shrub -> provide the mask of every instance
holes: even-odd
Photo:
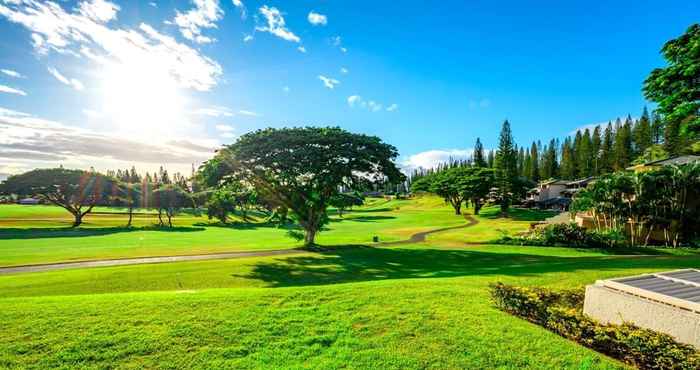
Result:
[[[497,307],[516,316],[521,317],[540,325],[562,336],[605,354],[642,369],[700,369],[700,353],[691,346],[676,342],[671,336],[629,324],[617,325],[603,325],[589,318],[582,313],[584,294],[583,289],[564,291],[554,291],[541,288],[530,288],[518,287],[497,283],[490,286],[491,296]]]
[[[608,248],[622,246],[624,243],[624,236],[619,232],[614,230],[600,231],[590,231],[573,223],[566,224],[553,224],[538,228],[523,236],[517,237],[503,237],[497,242],[502,244],[521,245],[548,246],[556,246],[580,248]]]

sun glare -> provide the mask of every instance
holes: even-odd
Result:
[[[127,64],[122,63],[109,65],[104,71],[102,84],[103,96],[103,112],[110,117],[116,127],[112,127],[115,131],[132,136],[145,138],[144,135],[157,135],[150,138],[162,138],[178,130],[178,124],[183,121],[184,114],[183,109],[184,99],[180,93],[176,82],[167,71],[157,67],[150,67],[139,64]]]

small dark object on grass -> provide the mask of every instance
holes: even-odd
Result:
[[[374,243],[378,243],[379,241],[379,237],[377,236],[373,236],[373,239],[372,239]]]

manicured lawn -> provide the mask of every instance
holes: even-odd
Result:
[[[298,242],[287,235],[288,230],[261,223],[259,218],[252,223],[236,222],[229,226],[221,226],[210,221],[206,218],[188,214],[175,218],[175,229],[153,227],[156,220],[153,216],[136,217],[135,228],[128,229],[123,227],[126,221],[126,215],[91,215],[87,217],[85,225],[76,229],[69,229],[70,214],[56,207],[2,205],[0,209],[0,266],[4,266],[71,261],[116,258],[213,253],[230,251],[283,249],[301,246]],[[367,205],[345,215],[341,218],[336,215],[331,217],[331,222],[319,236],[318,242],[324,245],[338,245],[370,243],[375,235],[382,241],[393,241],[407,239],[414,233],[438,228],[463,224],[463,218],[453,216],[440,200],[430,197],[415,201],[386,201],[382,199],[371,199]]]
[[[401,240],[415,232],[463,224],[465,219],[453,215],[450,208],[434,197],[408,201],[375,200],[341,219],[336,216],[320,240],[328,249],[321,253],[307,252],[285,256],[65,270],[0,276],[0,368],[237,368],[274,368],[461,369],[465,368],[602,369],[625,368],[622,364],[494,308],[488,298],[487,284],[499,281],[513,284],[567,288],[582,286],[599,279],[700,265],[700,254],[690,250],[642,250],[643,255],[615,255],[606,251],[543,247],[472,245],[470,240],[489,240],[498,226],[517,233],[527,229],[531,220],[548,216],[524,211],[507,220],[494,217],[496,210],[486,209],[476,226],[430,235],[427,243],[378,248],[366,243],[369,235],[379,235],[382,240]],[[210,226],[204,218],[179,217],[176,231],[147,230],[106,232],[105,219],[75,231],[43,229],[36,224],[23,234],[16,226],[0,231],[0,251],[16,253],[12,257],[0,256],[5,264],[23,260],[46,262],[75,257],[174,252],[186,254],[202,250],[262,249],[267,245],[292,247],[295,243],[283,234],[287,231],[262,225],[227,227]],[[123,248],[137,235],[146,236],[141,248]]]

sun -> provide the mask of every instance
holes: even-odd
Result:
[[[178,130],[178,125],[183,121],[184,115],[183,107],[184,100],[176,81],[163,67],[145,65],[141,63],[114,63],[105,67],[102,74],[102,90],[103,110],[115,127],[111,127],[114,131],[138,138],[151,139],[166,137]]]

